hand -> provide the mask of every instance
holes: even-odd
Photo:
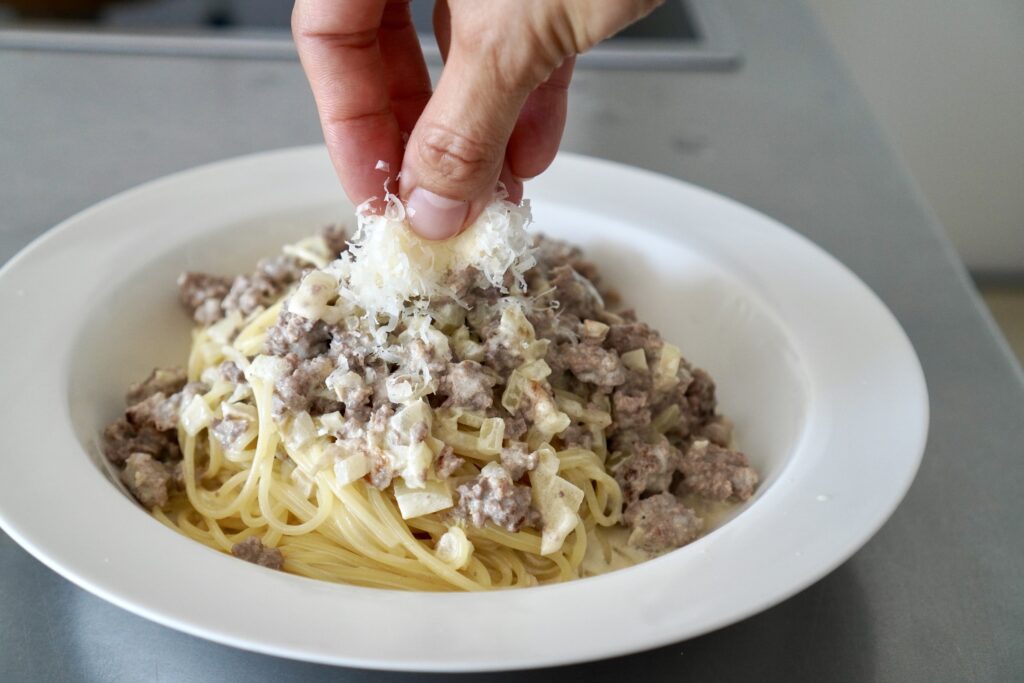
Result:
[[[410,209],[412,229],[427,239],[445,239],[469,225],[492,198],[499,178],[515,202],[522,198],[522,182],[546,170],[556,154],[566,118],[567,92],[575,57],[652,10],[664,0],[436,0],[433,28],[446,63],[434,94],[406,0],[296,0],[291,22],[302,65],[311,83],[330,156],[347,194],[356,204],[381,195],[385,180],[401,171],[399,193]],[[389,165],[387,174],[374,170],[379,160]]]

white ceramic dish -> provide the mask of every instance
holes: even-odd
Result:
[[[696,636],[768,608],[825,575],[861,547],[891,514],[913,480],[923,450],[927,426],[927,393],[919,363],[903,331],[877,298],[843,266],[789,229],[739,204],[673,179],[602,161],[564,154],[531,188],[537,229],[583,244],[640,313],[718,381],[721,409],[736,422],[738,441],[764,476],[758,494],[725,525],[689,546],[631,569],[556,586],[481,594],[411,594],[329,584],[262,569],[209,550],[161,526],[115,488],[104,474],[96,436],[121,411],[124,388],[156,366],[184,362],[190,323],[176,305],[175,274],[187,268],[229,273],[244,270],[285,242],[350,215],[322,147],[264,153],[203,167],[143,185],[82,212],[40,238],[0,271],[0,368],[9,402],[0,418],[0,521],[5,531],[49,566],[92,593],[162,624],[241,648],[318,662],[408,670],[494,670],[568,663],[628,653]]]

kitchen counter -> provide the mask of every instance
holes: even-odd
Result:
[[[739,680],[959,681],[1024,679],[1024,466],[1024,377],[949,243],[807,9],[797,0],[724,0],[744,61],[735,71],[658,73],[580,70],[574,81],[564,148],[672,174],[749,204],[801,232],[849,266],[886,302],[909,334],[927,374],[932,410],[929,444],[917,480],[895,515],[866,547],[823,580],[771,610],[703,637],[636,655],[532,674],[536,678]],[[146,180],[213,160],[265,149],[316,142],[320,134],[308,88],[296,61],[91,54],[0,48],[0,264],[60,220],[110,195]],[[94,597],[53,573],[0,533],[0,681],[389,680],[403,676],[293,662],[221,646],[156,625]],[[498,674],[491,679],[518,680],[522,674]],[[3,457],[47,457],[44,452]]]

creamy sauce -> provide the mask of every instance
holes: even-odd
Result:
[[[628,541],[631,530],[618,525],[610,528],[597,527],[588,534],[587,550],[580,568],[580,577],[594,576],[630,567],[657,556],[630,546]],[[681,497],[681,501],[688,507],[694,510],[705,522],[701,538],[725,523],[738,511],[737,503],[707,500],[691,494]]]

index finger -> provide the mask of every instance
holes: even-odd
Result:
[[[387,174],[375,170],[378,161],[385,161],[395,173],[401,166],[403,147],[398,123],[391,108],[387,76],[378,40],[378,33],[387,0],[296,0],[292,17],[292,29],[301,62],[310,82],[319,113],[324,136],[332,162],[347,194],[357,204],[373,197],[381,197]]]

